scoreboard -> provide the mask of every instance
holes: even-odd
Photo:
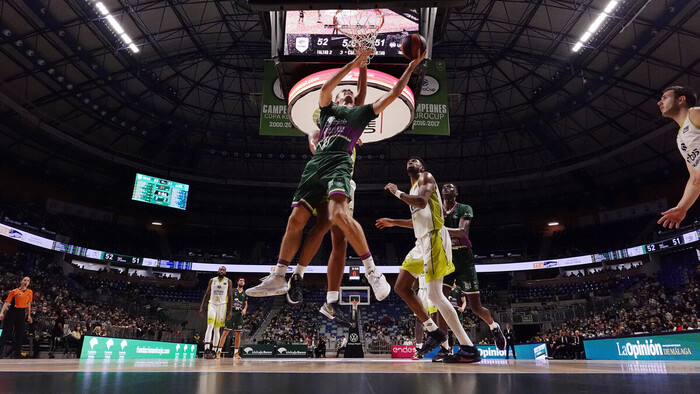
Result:
[[[155,177],[137,173],[132,194],[132,200],[184,210],[186,209],[187,201],[189,190],[189,185]]]

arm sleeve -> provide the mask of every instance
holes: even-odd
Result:
[[[16,293],[16,290],[13,290],[9,292],[5,302],[10,303],[11,303]]]
[[[371,104],[367,104],[362,106],[363,116],[368,122],[372,120],[377,118],[379,115],[374,112],[373,103]]]
[[[462,213],[460,216],[460,218],[471,220],[473,217],[473,211],[472,207],[468,205],[464,205],[464,208]]]

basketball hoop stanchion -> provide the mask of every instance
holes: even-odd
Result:
[[[352,308],[351,320],[353,324],[349,329],[349,334],[348,341],[344,355],[345,358],[364,358],[364,352],[362,342],[359,333],[359,325],[357,308],[360,303],[359,296],[351,296],[350,301]]]
[[[376,52],[376,41],[377,35],[384,22],[384,16],[381,10],[377,9],[360,9],[356,10],[338,10],[333,20],[336,30],[350,38],[347,47],[348,50],[358,49],[361,51],[367,49],[372,49],[372,52],[366,60],[366,64],[368,65]]]

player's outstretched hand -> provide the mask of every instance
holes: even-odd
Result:
[[[687,211],[679,207],[674,207],[662,213],[662,217],[658,220],[657,224],[660,224],[664,227],[671,228],[679,228],[681,222],[685,217]]]
[[[356,55],[354,62],[356,66],[361,66],[361,65],[366,63],[366,59],[372,54],[373,50],[374,49],[367,49],[363,51]]]
[[[415,68],[416,67],[426,58],[427,54],[427,50],[426,50],[418,57],[414,59],[409,63],[409,67]]]
[[[391,183],[387,183],[389,184],[385,185],[384,189],[389,191],[391,194],[395,194],[398,189],[398,188],[395,184]]]
[[[384,229],[384,228],[396,226],[395,225],[390,218],[381,218],[376,220],[376,227],[380,229]]]

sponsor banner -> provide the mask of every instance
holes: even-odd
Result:
[[[515,352],[518,359],[544,359],[548,356],[546,343],[533,343],[531,344],[525,344],[515,345]],[[505,359],[506,354],[506,350],[499,350],[495,345],[476,345],[482,359]],[[433,358],[439,349],[438,347],[425,356],[425,358]],[[457,352],[460,348],[454,345],[453,352]],[[511,350],[509,357],[513,355]]]
[[[54,243],[52,239],[45,238],[28,232],[27,231],[18,229],[4,224],[0,224],[0,235],[8,237],[26,243],[47,249],[53,249]]]
[[[80,359],[87,359],[196,359],[196,344],[186,344],[116,338],[103,337],[85,336],[83,340],[83,345]]]
[[[391,345],[391,358],[411,358],[414,354],[416,349],[416,345]]]
[[[448,88],[446,66],[444,60],[426,60],[427,66],[427,70],[422,84],[421,91],[416,100],[414,121],[412,130],[407,130],[407,134],[442,135],[450,135],[448,96]]]
[[[244,345],[239,349],[239,353],[242,358],[271,358],[275,356],[276,350],[276,346],[271,344],[263,344],[265,345],[257,344],[251,344],[249,345]]]
[[[547,347],[545,343],[535,343],[533,344],[525,344],[515,345],[515,352],[518,359],[546,359],[547,355]],[[496,346],[490,345],[488,346],[476,345],[482,359],[505,359],[506,355],[506,350],[499,350]],[[513,357],[512,350],[508,356]]]
[[[583,340],[584,347],[587,359],[596,360],[677,360],[681,361],[700,360],[700,332],[685,332],[687,333],[656,335],[648,335],[605,339]]]
[[[581,256],[578,256],[553,260],[539,261],[535,261],[516,263],[490,264],[478,264],[475,266],[477,272],[502,272],[554,268],[559,267],[563,267],[590,264],[594,263],[592,255],[585,255]]]
[[[263,88],[261,98],[260,131],[260,135],[291,136],[305,136],[305,134],[293,127],[288,115],[288,107],[281,86],[276,69],[274,60],[270,59],[265,59],[264,64]]]
[[[304,344],[293,344],[289,345],[281,345],[275,349],[275,357],[280,358],[303,358],[307,357],[308,350],[308,346]]]

